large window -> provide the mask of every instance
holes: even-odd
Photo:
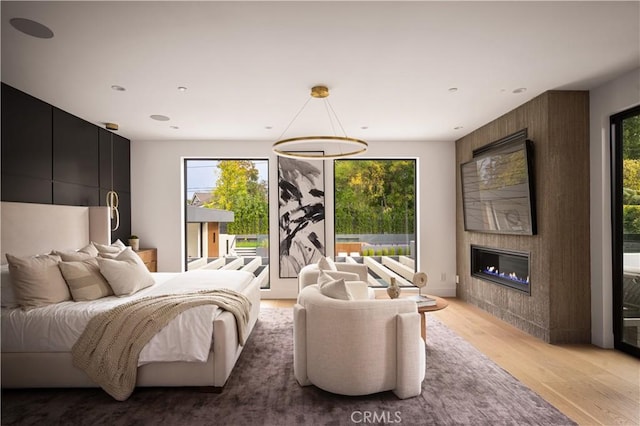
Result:
[[[261,280],[261,288],[269,288],[269,258],[268,159],[185,159],[185,236],[186,270],[203,268],[214,269],[240,269],[250,271]]]
[[[401,286],[411,286],[413,276],[416,270],[416,161],[411,159],[359,159],[355,160],[335,160],[334,165],[335,195],[335,255],[338,260],[367,264],[369,271],[369,285],[379,287],[385,287],[389,285],[391,278],[395,278]]]

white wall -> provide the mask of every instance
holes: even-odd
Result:
[[[611,206],[610,143],[609,121],[610,116],[640,103],[640,68],[590,91],[590,162],[591,256],[591,313],[592,343],[605,348],[613,348],[612,293],[612,258]]]
[[[263,291],[263,298],[295,298],[297,294],[297,281],[293,279],[280,279],[278,269],[277,165],[276,157],[271,153],[271,142],[177,141],[131,141],[131,156],[132,230],[142,238],[145,247],[158,247],[158,267],[161,272],[183,271],[184,248],[183,203],[183,158],[269,158],[270,236],[270,274],[271,290]],[[430,277],[426,292],[442,296],[455,296],[455,144],[451,142],[395,142],[371,142],[369,152],[363,157],[386,158],[416,158],[418,166],[419,217],[418,239],[419,249],[418,269],[427,272]],[[327,162],[325,166],[326,212],[333,212],[333,177],[331,163]],[[328,214],[326,219],[327,253],[333,253],[333,214]]]

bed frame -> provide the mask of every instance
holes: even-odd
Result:
[[[2,202],[0,207],[1,215],[1,242],[2,264],[6,263],[6,252],[19,256],[47,253],[54,249],[77,249],[93,241],[103,244],[111,243],[109,211],[107,207],[85,207]],[[235,319],[231,313],[225,311],[215,319],[213,329],[213,344],[207,362],[167,362],[151,363],[138,367],[136,386],[188,386],[223,387],[244,347],[238,343]],[[73,366],[70,352],[60,353],[3,353],[1,355],[1,384],[3,388],[60,387],[98,387],[83,371]],[[260,289],[258,280],[253,280],[244,294],[253,302],[247,332],[252,331],[259,315],[260,305]]]

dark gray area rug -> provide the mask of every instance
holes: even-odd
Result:
[[[1,425],[311,425],[390,424],[419,425],[571,425],[575,423],[486,357],[432,316],[428,316],[427,335],[427,372],[421,396],[401,401],[390,391],[361,397],[349,397],[331,394],[314,387],[299,387],[293,375],[292,309],[263,308],[260,319],[222,393],[206,393],[194,388],[138,388],[127,401],[117,402],[100,389],[2,390]]]

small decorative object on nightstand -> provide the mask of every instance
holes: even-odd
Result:
[[[400,288],[398,285],[395,277],[391,277],[390,280],[391,282],[388,288],[387,287],[387,292],[390,298],[393,299],[398,298],[400,294]]]
[[[130,247],[131,245],[132,250],[137,251],[139,250],[139,237],[136,235],[131,235],[128,240]]]

